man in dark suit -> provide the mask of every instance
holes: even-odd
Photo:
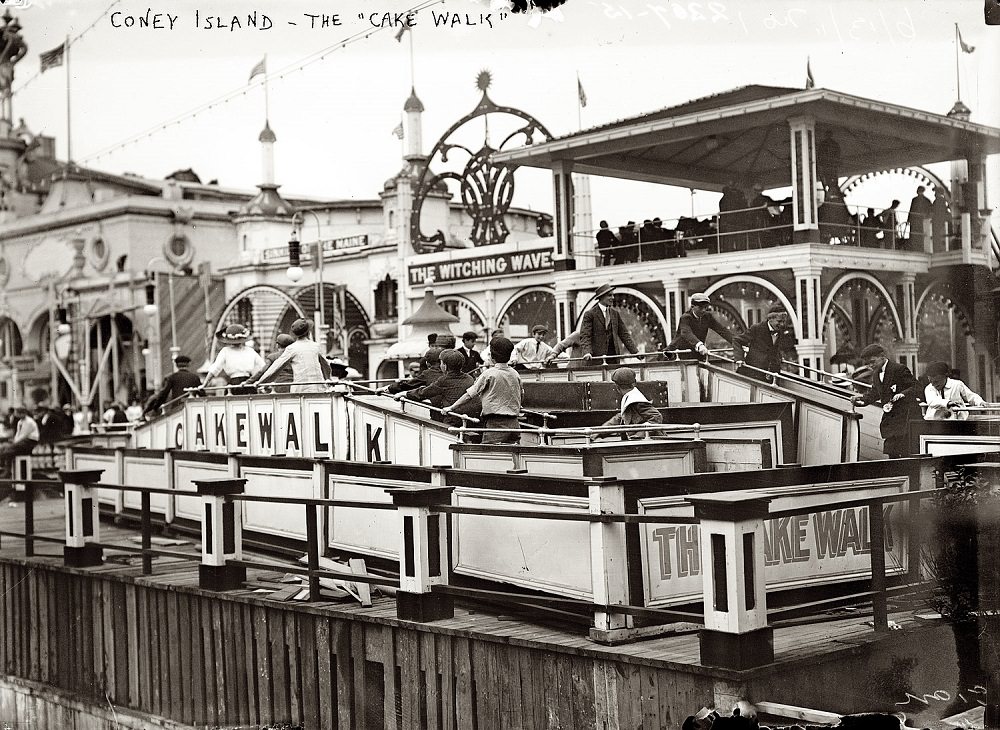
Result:
[[[733,346],[733,359],[741,362],[744,358],[743,347],[736,340],[735,336],[729,328],[717,319],[711,311],[712,307],[710,298],[705,293],[697,293],[690,296],[690,308],[680,316],[676,330],[676,335],[667,346],[668,351],[684,349],[692,352],[679,355],[680,359],[696,359],[700,356],[707,356],[708,350],[705,341],[710,330],[714,331]]]
[[[880,429],[884,442],[883,452],[890,458],[903,458],[909,454],[908,423],[911,419],[920,419],[919,398],[919,384],[911,372],[905,365],[890,361],[885,348],[877,344],[872,344],[863,349],[859,356],[873,372],[872,385],[866,394],[852,397],[854,405],[863,406],[878,402],[882,403],[883,413]]]
[[[784,353],[794,349],[796,342],[790,326],[790,320],[782,304],[775,303],[770,307],[765,321],[751,326],[746,333],[735,337],[738,343],[748,349],[743,366],[737,372],[759,380],[770,381],[771,377],[764,371],[779,373]]]
[[[614,251],[621,243],[619,239],[609,228],[607,221],[600,221],[600,228],[596,234],[596,245],[599,256],[600,266],[607,266],[612,264]]]
[[[583,357],[587,360],[594,358],[613,358],[624,354],[625,350],[635,355],[638,350],[630,334],[623,325],[620,315],[612,305],[614,287],[609,284],[602,284],[596,292],[597,303],[584,313],[580,328],[581,333],[579,347]]]
[[[475,349],[475,344],[479,336],[474,331],[467,331],[462,336],[462,346],[456,350],[466,358],[460,372],[469,373],[481,367],[484,363],[481,354]]]
[[[201,380],[198,374],[191,372],[189,368],[191,361],[189,357],[179,354],[175,359],[177,370],[165,379],[162,388],[149,402],[144,411],[144,415],[150,413],[154,413],[164,404],[179,398],[185,394],[187,388],[195,388],[201,386]]]

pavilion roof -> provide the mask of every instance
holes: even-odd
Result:
[[[961,159],[1000,152],[1000,129],[938,114],[825,89],[797,89],[752,85],[727,91],[567,135],[542,143],[494,154],[495,162],[545,168],[560,160],[572,161],[575,172],[661,183],[706,190],[719,190],[731,180],[759,183],[765,188],[790,184],[790,121],[798,117],[814,118],[817,142],[831,137],[841,149],[840,176]]]

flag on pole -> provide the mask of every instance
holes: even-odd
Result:
[[[403,124],[401,121],[393,130],[393,134],[399,139],[402,140],[405,134]]]
[[[580,107],[583,108],[587,106],[587,99],[586,94],[578,75],[578,95]]]
[[[64,62],[65,50],[65,42],[57,47],[40,55],[40,73],[43,73],[50,68],[62,66]]]
[[[398,42],[402,42],[403,37],[405,33],[411,30],[411,26],[405,24],[400,27],[395,36],[395,40]]]
[[[971,46],[965,43],[961,36],[961,32],[956,22],[956,30],[958,37],[959,43],[962,51],[970,54],[975,51],[975,46]]]
[[[266,53],[262,60],[256,64],[251,71],[249,76],[248,83],[252,81],[256,76],[261,75],[266,75]]]
[[[807,63],[805,89],[811,89],[815,87],[815,83],[811,68],[810,60],[807,56]]]

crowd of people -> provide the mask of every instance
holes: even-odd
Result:
[[[641,225],[631,220],[614,231],[604,219],[595,235],[598,263],[603,266],[685,257],[691,249],[705,249],[712,254],[772,247],[793,244],[792,198],[774,199],[765,194],[758,184],[748,199],[742,188],[731,182],[724,187],[717,214],[708,218],[680,217],[673,228],[666,226],[659,217],[644,220]],[[870,248],[923,251],[925,247],[925,236],[929,234],[933,242],[933,251],[947,251],[951,214],[943,190],[935,187],[933,200],[927,198],[925,186],[918,186],[905,216],[900,212],[900,200],[893,200],[888,207],[878,212],[873,208],[853,211],[843,202],[839,189],[831,191],[817,209],[820,238],[823,242]]]
[[[613,301],[614,285],[605,283],[595,293],[595,304],[584,313],[579,328],[553,347],[546,342],[548,328],[540,323],[516,344],[497,330],[483,353],[476,349],[478,333],[466,331],[459,345],[453,335],[430,335],[424,356],[408,365],[407,377],[380,388],[377,392],[431,406],[432,418],[452,426],[465,426],[470,418],[478,420],[483,443],[518,442],[523,389],[518,371],[551,367],[557,359],[573,353],[571,363],[621,365],[624,358],[668,359],[703,359],[710,355],[706,340],[713,331],[731,346],[736,372],[763,381],[772,381],[786,360],[795,358],[796,342],[790,319],[782,304],[771,305],[764,320],[738,333],[713,313],[712,299],[702,292],[689,296],[689,307],[679,318],[674,337],[662,353],[640,353]],[[190,369],[191,358],[179,354],[175,359],[176,369],[142,409],[136,402],[126,408],[116,402],[106,406],[100,420],[108,429],[123,427],[189,395],[220,389],[232,394],[256,393],[264,385],[279,393],[322,392],[329,383],[352,376],[344,361],[328,359],[311,335],[311,322],[300,318],[275,339],[274,350],[264,358],[247,344],[251,332],[241,324],[229,325],[217,335],[223,346],[203,378]],[[891,361],[884,347],[870,344],[856,359],[871,371],[871,388],[852,399],[856,405],[882,404],[881,431],[889,458],[907,454],[909,420],[922,417],[928,419],[968,419],[968,407],[984,406],[985,401],[964,384],[946,362],[932,362],[918,381],[905,365]],[[24,407],[12,409],[0,423],[7,442],[0,447],[0,467],[8,470],[14,455],[29,453],[40,443],[87,432],[82,413],[67,406],[60,410],[42,406],[33,415]],[[603,425],[610,427],[661,424],[663,418],[638,388],[636,371],[620,366],[610,376],[621,397],[619,412]],[[659,434],[655,428],[609,434],[632,438]]]

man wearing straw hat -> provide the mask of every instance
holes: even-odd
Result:
[[[144,410],[143,415],[156,411],[164,404],[178,399],[183,396],[188,388],[197,388],[202,384],[199,376],[189,370],[191,359],[184,355],[177,355],[174,361],[177,370],[165,379],[162,387],[150,401]]]
[[[595,293],[596,304],[586,311],[581,320],[579,345],[582,356],[586,361],[595,358],[613,358],[624,354],[625,349],[632,354],[637,354],[638,350],[630,334],[624,325],[618,312],[612,305],[614,286],[610,284],[602,284]]]

